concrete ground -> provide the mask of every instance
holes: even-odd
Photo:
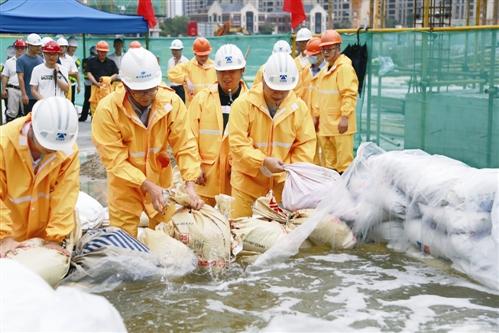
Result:
[[[90,118],[85,122],[79,122],[79,131],[77,141],[80,151],[80,159],[86,159],[87,156],[95,153],[96,149],[91,139],[91,124]]]

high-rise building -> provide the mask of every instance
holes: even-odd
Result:
[[[203,14],[207,13],[209,6],[216,0],[183,0],[183,12],[185,16],[190,16],[188,17],[194,16],[199,14]]]

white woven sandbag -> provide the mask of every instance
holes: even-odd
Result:
[[[283,224],[273,221],[266,221],[266,220],[252,217],[254,218],[241,218],[231,221],[231,231],[242,239],[243,243],[243,250],[248,251],[262,253],[269,249],[288,233],[287,232]]]
[[[20,263],[38,275],[49,284],[52,286],[56,286],[64,277],[68,271],[70,262],[70,258],[53,249],[43,247],[44,241],[38,238],[34,238],[23,242],[24,246],[16,249],[8,253],[7,257]]]
[[[329,214],[327,214],[317,225],[313,232],[310,235],[308,239],[315,245],[322,246],[327,246],[333,249],[350,249],[357,243],[356,238],[351,229],[347,224],[335,217]],[[291,218],[287,226],[296,226],[300,225],[313,216],[314,210],[310,209],[297,211]]]
[[[82,230],[94,229],[100,227],[104,221],[105,215],[105,211],[103,206],[96,200],[89,195],[84,192],[80,191],[76,205],[81,226]]]
[[[147,228],[140,228],[141,232],[139,235],[138,240],[142,242],[150,249],[151,253],[158,257],[161,264],[166,270],[165,275],[170,276],[182,276],[197,269],[197,258],[191,249],[181,242],[169,236],[165,223],[160,223],[155,230]]]
[[[284,186],[282,197],[282,204],[285,209],[292,211],[296,211],[302,209],[316,208],[322,199],[327,190],[335,186],[335,182],[341,177],[336,171],[307,163],[296,163],[283,166],[287,173],[287,177]]]

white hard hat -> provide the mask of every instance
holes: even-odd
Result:
[[[50,37],[43,37],[41,40],[40,45],[42,46],[46,46],[44,45],[51,41],[55,41]]]
[[[29,35],[28,36],[26,42],[28,44],[35,46],[41,46],[42,44],[41,37],[37,34],[33,33]]]
[[[298,83],[299,77],[298,71],[294,59],[288,54],[283,52],[279,52],[271,55],[264,66],[263,73],[263,77],[266,84],[273,90],[286,91],[294,89]]]
[[[59,37],[61,38],[57,39],[56,43],[60,45],[58,46],[69,46],[68,42],[64,37]]]
[[[74,47],[78,47],[78,43],[76,39],[72,38],[73,39],[69,39],[68,42],[68,46]]]
[[[312,33],[309,29],[305,28],[300,28],[302,29],[299,29],[296,35],[296,40],[297,42],[302,41],[307,41],[311,39],[312,37]]]
[[[126,86],[133,90],[147,90],[159,86],[161,82],[162,74],[159,64],[155,55],[149,51],[141,47],[139,48],[130,48],[125,54],[122,59],[119,74],[122,81]]]
[[[224,71],[240,69],[245,68],[246,64],[246,61],[241,50],[237,46],[233,44],[225,44],[220,47],[217,51],[215,55],[215,70],[220,71]]]
[[[283,53],[291,54],[291,48],[288,42],[284,40],[279,40],[274,44],[272,53],[285,52]]]
[[[76,140],[78,132],[78,117],[77,112],[71,101],[64,97],[60,96],[52,96],[38,101],[33,107],[32,114],[32,125],[35,137],[39,144],[45,148],[51,150],[62,151],[68,154],[72,151],[72,148]]]
[[[170,49],[178,50],[183,49],[183,44],[181,40],[177,39],[176,39],[171,42]]]

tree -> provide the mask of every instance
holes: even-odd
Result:
[[[179,35],[187,35],[187,25],[190,18],[183,16],[177,16],[173,18],[168,18],[161,22],[159,26],[161,30],[160,35],[163,36],[170,36],[175,37]]]
[[[259,26],[259,33],[262,34],[272,34],[272,33],[274,30],[274,28],[272,24],[268,23],[264,23]]]

